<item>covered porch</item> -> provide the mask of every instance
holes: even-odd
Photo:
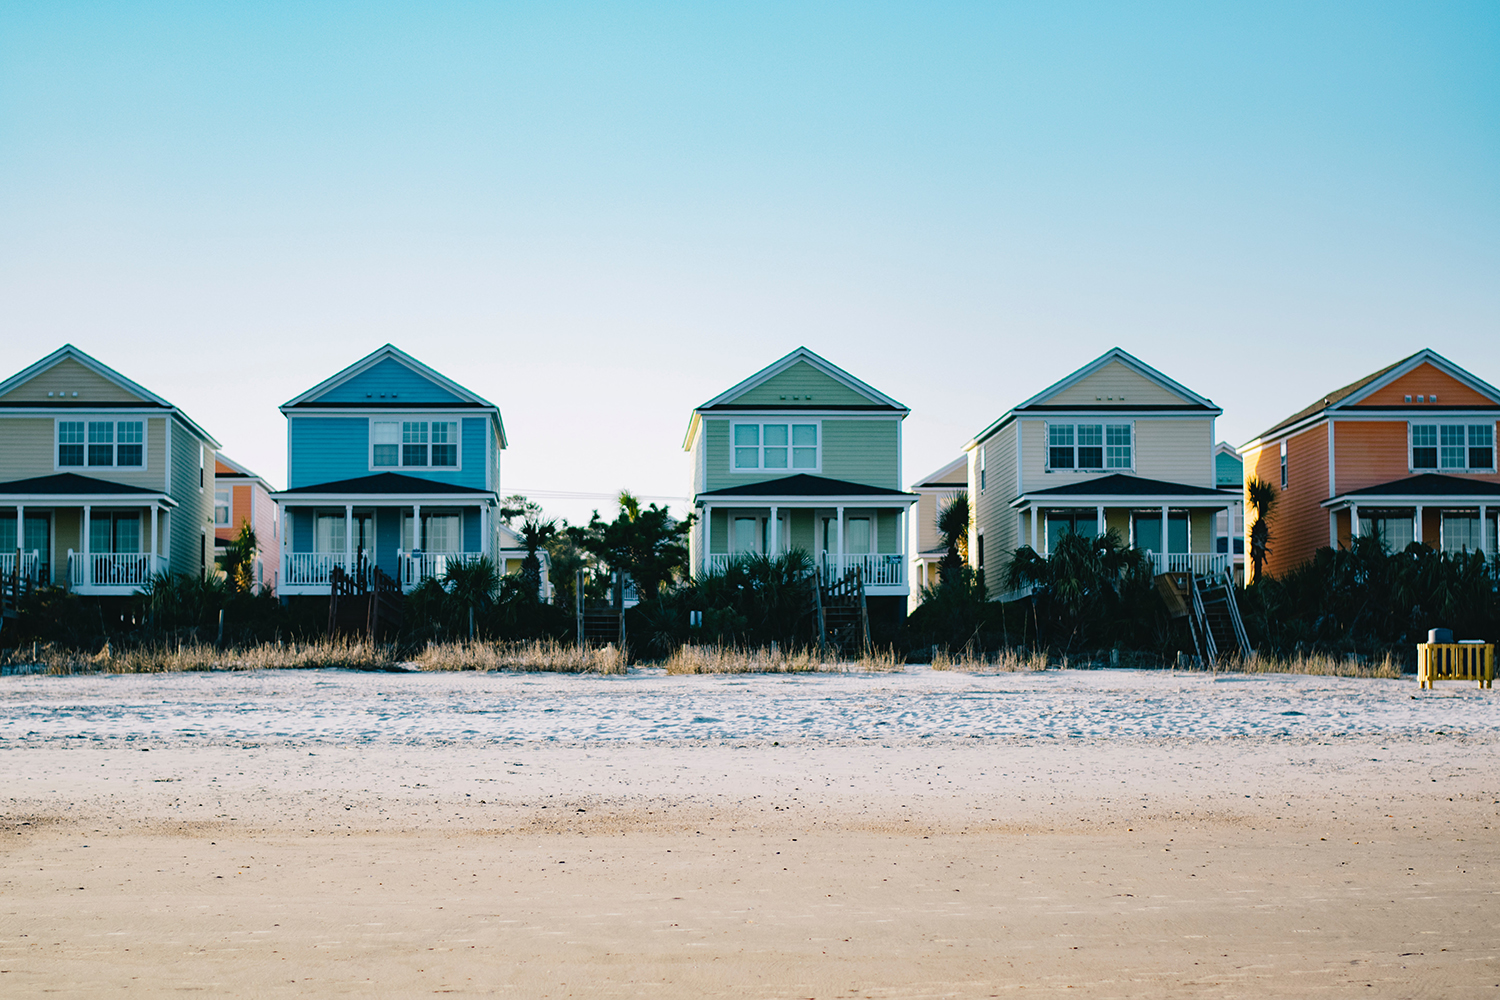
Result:
[[[141,591],[153,577],[168,571],[168,520],[177,503],[163,493],[67,473],[0,484],[0,580],[24,590],[57,585],[81,595],[128,595]]]
[[[395,473],[300,488],[276,493],[282,550],[277,592],[283,596],[329,595],[335,571],[365,579],[379,571],[394,579],[404,592],[413,589],[425,578],[442,578],[450,566],[486,556],[496,562],[494,518],[497,500],[494,492],[431,482]]]
[[[701,523],[694,568],[697,573],[723,572],[734,559],[759,555],[780,555],[797,548],[809,554],[825,578],[837,578],[858,567],[870,596],[906,596],[910,588],[907,517],[917,495],[810,476],[798,476],[698,495]]]
[[[1379,537],[1389,551],[1397,552],[1416,542],[1448,553],[1477,552],[1491,558],[1497,554],[1497,518],[1500,514],[1500,484],[1439,474],[1425,474],[1347,492],[1328,499],[1321,504],[1329,511],[1330,548],[1348,548],[1356,537]]]
[[[1126,545],[1147,551],[1157,574],[1187,572],[1207,576],[1220,576],[1234,564],[1233,544],[1221,544],[1220,525],[1227,522],[1239,498],[1219,490],[1122,475],[1112,476],[1023,494],[1011,503],[1020,520],[1019,533],[1022,543],[1043,556],[1050,555],[1059,539],[1068,533],[1093,538],[1114,530]]]

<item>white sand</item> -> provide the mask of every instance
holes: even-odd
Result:
[[[1075,996],[1258,995],[1463,996],[1500,993],[1495,835],[1500,809],[1500,721],[1492,694],[1454,685],[1422,694],[1412,681],[1213,677],[1106,671],[975,677],[917,671],[883,676],[681,678],[301,672],[0,680],[0,996],[204,992],[243,996],[408,995],[439,990],[512,996],[989,996],[1049,989]]]

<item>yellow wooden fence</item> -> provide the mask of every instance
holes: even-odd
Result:
[[[1418,644],[1418,680],[1421,688],[1431,688],[1434,682],[1447,680],[1474,681],[1482,688],[1491,688],[1494,675],[1494,645],[1478,643],[1428,644]]]

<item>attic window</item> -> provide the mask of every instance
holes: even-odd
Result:
[[[1404,402],[1409,404],[1414,400],[1410,394],[1406,394],[1404,397]]]

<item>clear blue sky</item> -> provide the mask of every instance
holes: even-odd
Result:
[[[1219,436],[1237,444],[1316,396],[1426,345],[1500,383],[1500,4],[681,4],[73,4],[53,0],[0,6],[0,331],[6,375],[69,340],[180,404],[221,439],[227,453],[281,483],[286,433],[275,406],[389,340],[500,404],[511,438],[503,485],[535,491],[685,495],[690,471],[679,445],[691,407],[802,343],[907,404],[906,481],[942,464],[998,413],[1112,346],[1121,346],[1225,407]],[[595,502],[545,501],[575,519]]]

